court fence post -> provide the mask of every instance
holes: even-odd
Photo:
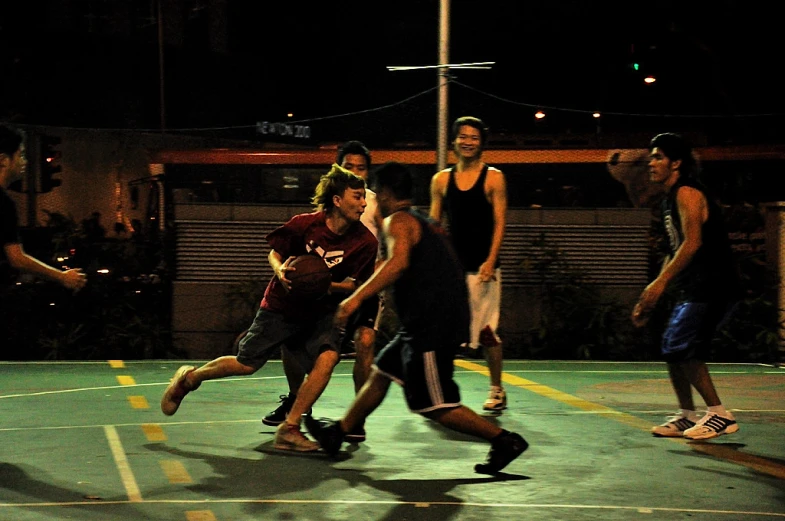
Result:
[[[775,277],[776,286],[774,298],[776,299],[778,312],[777,316],[778,324],[785,324],[785,206],[785,202],[772,202],[765,205],[766,260],[769,267]],[[779,331],[779,353],[776,353],[776,364],[785,361],[785,334],[780,326]]]

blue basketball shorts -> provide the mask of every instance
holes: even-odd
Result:
[[[662,339],[661,350],[664,360],[668,362],[679,362],[691,359],[706,360],[710,354],[711,342],[716,332],[729,318],[736,306],[737,302],[718,301],[720,302],[680,302],[674,308],[669,319]]]

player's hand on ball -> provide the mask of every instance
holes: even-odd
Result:
[[[296,270],[296,268],[290,267],[290,263],[297,257],[291,256],[284,261],[276,271],[276,275],[281,282],[287,290],[287,291],[291,289],[291,281],[287,277],[287,272],[291,271]]]

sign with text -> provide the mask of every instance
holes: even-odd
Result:
[[[294,124],[278,122],[259,121],[256,125],[256,130],[258,134],[276,136],[297,138],[300,139],[309,139],[311,136],[311,128],[307,125]]]

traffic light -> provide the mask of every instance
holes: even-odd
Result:
[[[51,191],[62,184],[62,180],[53,178],[54,175],[59,173],[63,170],[60,164],[61,152],[55,148],[61,144],[61,138],[57,137],[44,135],[40,137],[40,193],[46,193]]]

